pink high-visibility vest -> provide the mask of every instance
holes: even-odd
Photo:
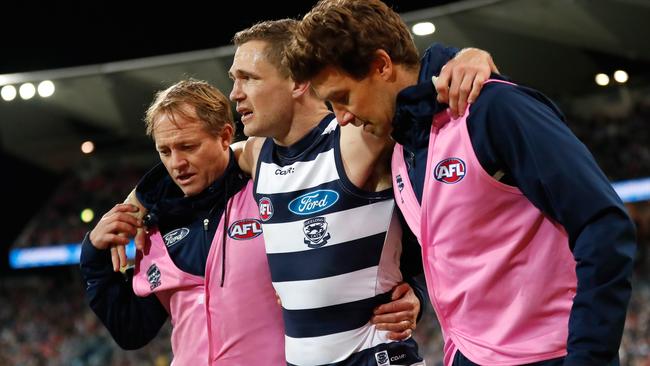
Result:
[[[230,227],[226,242],[225,281],[221,287],[223,225],[223,215],[211,245],[206,265],[205,278],[181,271],[173,262],[159,232],[155,231],[150,234],[150,245],[137,255],[133,289],[138,296],[146,296],[154,292],[171,317],[172,329],[171,341],[174,357],[173,364],[196,366],[207,364],[221,366],[258,365],[275,366],[284,364],[284,332],[281,312],[271,282],[257,206],[252,195],[252,181],[247,186],[229,200],[228,219]]]
[[[548,218],[525,197],[519,189],[499,182],[485,172],[475,155],[467,128],[468,107],[464,116],[453,120],[446,111],[435,116],[431,129],[424,186],[421,206],[411,186],[401,144],[395,146],[392,161],[393,184],[396,201],[408,224],[420,242],[429,295],[443,330],[445,342],[445,365],[450,365],[457,349],[473,362],[483,365],[516,365],[565,356],[569,316],[577,284],[574,260],[568,244],[568,237],[562,226]]]

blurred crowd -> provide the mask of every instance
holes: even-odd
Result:
[[[0,365],[37,366],[168,366],[172,358],[170,340],[171,327],[168,322],[152,342],[140,350],[124,351],[117,346],[110,335],[84,301],[82,283],[75,267],[48,271],[47,275],[31,273],[15,275],[0,281]],[[620,354],[622,366],[650,366],[650,287],[646,272],[638,274],[634,282],[634,291],[627,318]],[[420,351],[429,366],[441,366],[443,341],[435,316],[428,305],[414,335],[420,346]]]
[[[614,181],[645,177],[650,177],[650,104],[644,103],[636,103],[631,113],[625,117],[614,117],[602,115],[596,115],[588,119],[572,116],[568,116],[568,125],[576,135],[592,152],[600,166],[610,179]]]
[[[108,365],[115,366],[138,365],[168,365],[171,360],[168,324],[151,344],[139,351],[126,351],[120,350],[83,300],[83,288],[76,267],[49,269],[49,275],[21,272],[0,280],[0,365]],[[83,170],[64,182],[50,200],[30,223],[16,242],[16,246],[33,246],[81,242],[86,231],[93,227],[101,215],[126,196],[146,169],[135,169],[127,166],[104,169]],[[650,105],[639,104],[628,118],[599,117],[588,120],[569,117],[569,126],[590,149],[607,175],[613,181],[650,176]],[[648,250],[650,243],[650,201],[626,205],[638,228],[639,250],[635,269],[634,290],[620,352],[621,364],[625,366],[650,366],[650,257]],[[429,365],[442,365],[442,337],[433,312],[429,307],[414,334]],[[83,223],[78,216],[83,208],[93,208],[96,217],[89,223]]]
[[[68,267],[48,270],[38,273],[18,273],[8,277],[0,278],[0,345],[0,365],[31,366],[158,366],[169,365],[171,361],[170,328],[169,323],[162,329],[157,338],[141,350],[127,352],[120,349],[84,300],[82,282],[76,267]]]
[[[51,197],[27,225],[14,244],[15,248],[79,243],[83,240],[85,233],[93,228],[102,215],[112,208],[115,204],[124,200],[128,194],[136,185],[140,177],[146,172],[146,168],[138,168],[120,163],[114,165],[80,169],[64,180]],[[95,217],[87,223],[81,220],[81,212],[88,208],[92,209]]]

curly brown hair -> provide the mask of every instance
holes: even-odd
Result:
[[[376,50],[381,49],[387,52],[395,64],[402,64],[408,67],[417,67],[419,63],[419,54],[408,28],[397,13],[379,0],[321,0],[304,17],[294,29],[294,38],[287,50],[284,61],[291,71],[293,79],[297,81],[306,81],[312,78],[327,66],[333,66],[346,72],[356,79],[361,79],[368,75]]]

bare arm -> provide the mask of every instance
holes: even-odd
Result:
[[[389,138],[380,138],[360,128],[352,125],[341,126],[340,148],[346,175],[351,182],[359,188],[369,191],[378,191],[392,187],[390,173],[390,159],[394,142]]]
[[[255,171],[260,151],[264,142],[264,138],[258,137],[251,137],[246,140],[237,142],[231,145],[231,146],[241,170],[246,173],[251,175],[254,180],[255,176]]]

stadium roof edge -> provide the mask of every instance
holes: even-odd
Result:
[[[234,55],[235,47],[230,45],[214,48],[156,56],[97,64],[72,67],[16,73],[6,74],[0,74],[0,86],[52,79],[63,79],[121,72],[179,64],[190,62],[208,60],[223,57],[228,57]]]

